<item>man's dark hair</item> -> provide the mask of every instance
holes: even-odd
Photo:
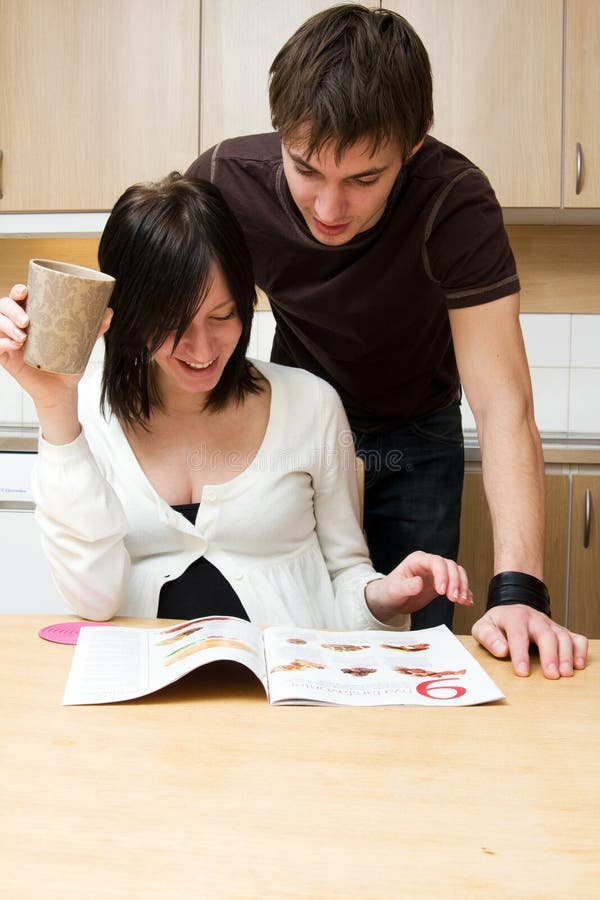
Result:
[[[151,355],[173,334],[176,346],[192,321],[210,289],[212,263],[220,267],[235,303],[242,326],[241,337],[218,383],[210,394],[206,406],[221,410],[231,400],[241,400],[246,393],[260,390],[246,357],[256,296],[251,258],[240,226],[217,188],[210,183],[173,173],[157,184],[140,184],[129,187],[117,201],[109,217],[100,242],[98,254],[100,269],[116,278],[110,305],[114,311],[109,331],[105,334],[105,353],[100,408],[114,412],[122,423],[146,426],[152,408],[161,408],[161,401],[152,374]]]
[[[407,160],[433,123],[432,76],[428,54],[420,39],[408,22],[400,15],[384,9],[371,10],[361,5],[349,4],[330,8],[308,19],[286,43],[274,59],[270,71],[269,95],[273,127],[278,131],[284,144],[288,144],[303,126],[308,128],[306,139],[306,156],[318,153],[328,142],[333,146],[338,160],[346,149],[361,139],[369,138],[373,152],[390,138],[398,141],[403,160]]]

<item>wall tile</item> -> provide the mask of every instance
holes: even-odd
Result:
[[[531,373],[536,423],[540,432],[551,432],[555,431],[565,434],[567,430],[568,416],[569,384],[569,368],[560,369],[535,367],[531,369]],[[461,405],[463,431],[467,433],[476,431],[475,420],[464,393]]]
[[[104,362],[91,359],[90,360],[83,375],[82,380],[83,381],[92,377],[98,373],[101,373]]]
[[[537,425],[542,433],[549,432],[600,435],[600,315],[559,315],[523,314],[521,320],[531,372]],[[10,425],[37,424],[37,417],[31,398],[0,368],[0,423]],[[271,311],[257,311],[254,317],[248,355],[263,360],[269,360],[276,322]],[[472,433],[475,429],[475,421],[467,400],[463,395],[461,411],[464,431]],[[97,341],[86,374],[96,371],[102,366],[104,351],[103,341]],[[569,359],[573,359],[573,368],[569,370]]]
[[[99,339],[95,342],[90,358],[90,362],[103,363],[104,357],[104,339]]]
[[[38,418],[34,403],[29,395],[23,391],[22,394],[22,414],[23,424],[28,425],[38,424]]]
[[[250,338],[246,356],[253,358],[257,358],[258,354],[258,317],[259,313],[255,313],[253,318]]]
[[[534,367],[531,370],[531,376],[534,400],[534,407],[536,423],[540,432],[553,432],[566,433],[568,425],[569,381],[569,368],[556,368]]]
[[[256,357],[260,360],[269,361],[275,330],[275,320],[271,311],[259,311],[256,313],[257,331],[257,352]]]
[[[569,410],[569,431],[576,434],[600,435],[600,368],[590,369],[575,368],[571,370],[571,376]]]
[[[568,367],[570,363],[570,342],[571,316],[567,314],[521,314],[520,319],[528,360],[530,367]]]
[[[103,341],[98,341],[95,346],[85,371],[83,378],[89,377],[94,373],[102,369],[104,354],[104,346]],[[38,424],[37,412],[31,398],[24,392],[22,392],[22,413],[23,423],[27,425],[33,425]]]
[[[22,401],[21,399],[22,391],[18,384],[0,366],[0,423],[5,424],[16,425],[20,426],[22,419]]]
[[[473,414],[466,398],[464,391],[461,402],[461,411],[463,432],[472,432],[476,431],[476,426]]]
[[[572,320],[571,355],[571,366],[578,368],[585,368],[589,367],[596,368],[600,367],[600,315],[573,315]]]

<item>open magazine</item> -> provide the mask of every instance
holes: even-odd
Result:
[[[245,620],[232,617],[211,616],[160,628],[106,627],[84,628],[80,631],[63,699],[64,705],[93,704],[130,700],[157,691],[197,668],[214,661],[227,660],[238,662],[250,669],[262,683],[270,704],[377,706],[389,705],[460,706],[496,701],[504,696],[479,664],[445,625],[413,632],[386,631],[335,631],[279,626],[262,629]]]

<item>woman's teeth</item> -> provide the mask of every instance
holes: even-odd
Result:
[[[185,365],[193,369],[199,370],[208,368],[214,361],[214,359],[208,362],[204,363],[197,363],[185,362]]]

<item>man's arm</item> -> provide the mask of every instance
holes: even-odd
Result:
[[[459,374],[476,421],[481,450],[484,486],[491,516],[494,540],[494,574],[511,571],[525,573],[543,581],[544,519],[544,466],[539,435],[534,419],[530,377],[519,321],[519,296],[515,294],[486,304],[450,311],[449,315]],[[583,636],[571,633],[534,608],[518,604],[492,607],[473,627],[473,636],[495,656],[511,656],[515,672],[520,675],[529,674],[529,643],[537,644],[544,675],[550,678],[572,675],[574,668],[584,668],[588,643]]]

